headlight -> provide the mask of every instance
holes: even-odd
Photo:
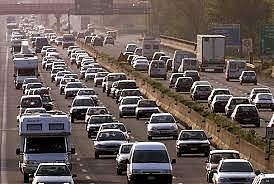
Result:
[[[150,127],[149,130],[157,130],[157,128],[155,127]]]
[[[133,172],[131,173],[136,174],[141,174],[142,172],[142,170],[135,169],[131,171]]]

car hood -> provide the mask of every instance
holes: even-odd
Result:
[[[61,182],[64,183],[72,183],[73,179],[72,180],[72,176],[36,176],[33,181],[33,183],[41,183],[54,182],[58,183],[56,182],[61,183]]]
[[[151,123],[148,125],[148,129],[154,128],[161,129],[175,129],[176,128],[177,130],[177,125],[174,123]]]
[[[170,172],[172,171],[172,167],[170,163],[132,163],[132,169],[134,170],[138,170],[143,173],[153,173],[155,172],[160,173],[158,172],[162,173],[166,173],[166,171],[170,171]]]

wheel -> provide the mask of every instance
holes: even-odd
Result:
[[[75,121],[73,116],[71,114],[71,123],[73,124]]]
[[[97,87],[97,83],[96,82],[94,86]]]
[[[226,81],[229,81],[229,78],[226,78]]]
[[[103,85],[103,93],[105,93],[105,87]]]
[[[260,128],[260,123],[259,123],[255,125],[257,127],[255,128]]]
[[[180,152],[176,152],[177,157],[181,157],[182,156]]]
[[[166,80],[167,77],[166,76],[162,79]]]
[[[122,170],[118,168],[116,170],[117,175],[122,175]]]
[[[139,120],[139,115],[137,114],[136,116],[136,120]]]
[[[240,86],[241,85],[244,83],[240,82]]]
[[[68,98],[66,94],[65,97],[66,100]]]
[[[59,93],[62,95],[62,92],[61,89]]]
[[[254,85],[257,85],[257,82],[254,82]]]
[[[96,151],[94,157],[95,155],[95,159],[99,159],[99,155]]]
[[[85,81],[86,82],[87,82],[86,78]]]
[[[25,173],[24,174],[24,183],[29,183],[29,174]]]
[[[111,95],[110,94],[109,90],[107,90],[107,96]]]
[[[123,118],[123,115],[121,114],[119,114],[119,118]]]
[[[89,131],[88,133],[88,137],[90,140],[91,136],[91,133]]]
[[[147,136],[148,140],[152,140],[152,136]]]
[[[19,90],[20,88],[20,86],[16,85],[15,84],[15,89]]]

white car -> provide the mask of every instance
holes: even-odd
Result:
[[[272,109],[270,110],[274,111],[274,101],[273,97],[271,93],[258,93],[255,98],[252,103],[255,105],[256,105],[257,109]]]
[[[33,176],[33,179],[32,184],[36,184],[53,183],[65,183],[74,184],[74,182],[73,178],[78,176],[75,174],[71,174],[70,170],[66,164],[64,163],[40,163],[35,172]]]
[[[176,140],[178,137],[178,129],[175,118],[169,113],[155,113],[153,114],[152,114],[149,121],[144,123],[147,125],[147,136],[149,140],[152,140],[153,137],[172,137]]]
[[[119,106],[119,117],[122,118],[125,116],[135,116],[135,112],[137,105],[138,101],[142,99],[144,99],[140,96],[125,96],[127,97],[123,97]]]
[[[76,96],[88,96],[92,98],[96,106],[99,105],[99,100],[97,95],[99,94],[92,88],[82,88],[84,89],[80,89],[77,93]]]
[[[124,134],[126,136],[127,140],[130,140],[130,136],[128,135],[132,132],[128,130],[127,130],[126,126],[123,123],[119,122],[113,122],[111,123],[105,123],[101,124],[101,125],[98,131],[99,132],[106,129],[116,129],[121,130]]]
[[[97,87],[98,85],[102,85],[103,80],[105,76],[107,76],[109,72],[97,72],[94,78],[94,86]]]
[[[123,143],[125,144],[121,144],[119,151],[116,158],[116,171],[117,175],[121,175],[123,171],[126,171],[127,169],[127,165],[125,161],[128,159],[129,159],[129,154],[133,145],[135,144],[133,143]]]
[[[97,72],[101,72],[105,71],[101,68],[88,68],[85,73],[85,81],[87,82],[89,80],[94,80],[95,76],[97,73]]]
[[[65,99],[69,98],[67,97],[72,97],[76,96],[76,95],[80,89],[84,88],[83,84],[80,82],[68,82],[65,87],[64,90],[65,95]]]
[[[138,60],[134,61],[133,65],[132,65],[134,70],[141,71],[147,71],[149,66],[149,63],[147,59],[136,59]]]

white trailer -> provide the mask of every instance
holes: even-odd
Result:
[[[72,144],[71,137],[71,123],[67,115],[36,114],[38,115],[24,115],[20,117],[19,124],[19,144],[16,153],[19,158],[19,170],[23,173],[24,177],[24,183],[28,183],[30,175],[34,173],[40,163],[45,163],[49,162],[52,163],[56,162],[61,163],[66,163],[70,169],[72,168],[71,157],[72,154],[75,154],[75,149]]]
[[[15,87],[16,89],[20,89],[22,87],[23,81],[27,78],[32,78],[37,77],[39,76],[38,69],[38,57],[36,56],[32,57],[16,58],[13,59],[14,65],[14,81]]]
[[[225,66],[225,36],[221,35],[197,35],[197,58],[199,62],[200,71],[205,72],[223,72],[223,70]]]

